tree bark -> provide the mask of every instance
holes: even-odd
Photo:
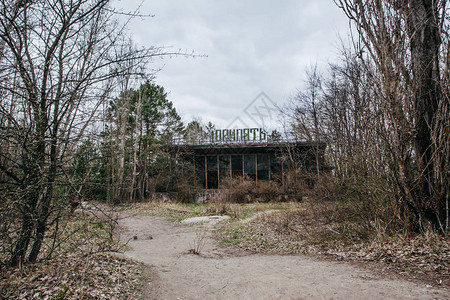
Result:
[[[415,128],[416,132],[415,139],[415,147],[418,166],[421,172],[416,181],[418,189],[415,192],[420,207],[426,212],[428,218],[433,220],[436,226],[438,220],[434,219],[437,207],[433,203],[440,202],[435,193],[435,184],[434,163],[433,156],[436,150],[436,146],[433,142],[433,130],[436,123],[436,116],[438,112],[438,106],[441,99],[439,64],[439,56],[440,42],[438,13],[436,1],[430,0],[413,0],[408,2],[410,6],[403,9],[406,13],[408,34],[411,40],[410,46],[412,65],[412,72],[414,79],[414,98]]]

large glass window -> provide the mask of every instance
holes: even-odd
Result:
[[[219,185],[226,184],[226,183],[230,176],[231,166],[231,159],[229,155],[222,155],[220,156],[219,157]]]
[[[219,166],[220,174],[228,174],[228,176],[230,172],[230,168],[231,160],[229,155],[223,155],[219,156]]]
[[[252,179],[256,179],[256,155],[244,155],[244,171],[245,175]]]
[[[207,163],[207,188],[210,189],[214,189],[218,188],[218,167],[217,156],[208,156],[206,157]]]
[[[271,153],[270,160],[270,166],[271,172],[276,173],[281,173],[282,171],[282,169],[281,158],[278,157],[272,154]]]
[[[268,154],[258,154],[257,157],[257,176],[258,180],[269,180],[269,158]]]
[[[232,172],[232,176],[235,177],[243,176],[243,171],[242,167],[243,167],[242,155],[231,155],[231,162]]]
[[[281,158],[273,154],[271,154],[270,157],[270,180],[277,182],[282,182],[282,167]]]
[[[202,186],[202,187],[206,187],[205,159],[205,157],[203,156],[195,156],[195,169],[196,183]]]

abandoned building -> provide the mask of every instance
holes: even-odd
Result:
[[[252,179],[256,181],[274,181],[283,184],[288,173],[296,169],[298,174],[314,171],[318,168],[323,169],[324,165],[324,152],[326,144],[322,143],[299,141],[269,141],[262,129],[256,128],[248,129],[224,130],[216,130],[212,139],[205,141],[178,142],[175,148],[185,160],[189,161],[192,166],[191,173],[195,184],[206,189],[217,189],[229,182],[230,178],[242,177]]]

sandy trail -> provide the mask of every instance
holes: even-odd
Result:
[[[151,277],[148,281],[148,287],[144,299],[367,299],[450,299],[449,290],[436,289],[403,280],[383,278],[367,271],[363,271],[355,266],[342,263],[316,260],[305,256],[268,255],[233,253],[220,247],[217,242],[209,237],[200,255],[189,254],[189,249],[193,248],[195,237],[200,225],[185,225],[172,223],[162,218],[136,215],[130,215],[121,219],[121,240],[130,240],[129,245],[131,249],[124,254],[129,257],[151,266]]]

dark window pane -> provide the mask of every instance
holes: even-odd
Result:
[[[226,155],[227,156],[219,156],[219,170],[221,174],[228,174],[229,176],[230,170],[230,156]]]
[[[266,154],[258,154],[257,159],[257,167],[258,171],[261,170],[268,170],[269,168],[269,162],[268,155]]]
[[[210,189],[217,189],[218,187],[218,181],[217,172],[215,171],[208,171],[207,174],[207,188]]]
[[[206,188],[205,160],[205,156],[195,156],[195,166],[196,184],[197,184],[204,188]]]
[[[196,156],[195,159],[195,171],[196,173],[200,173],[205,172],[205,160],[204,156]]]
[[[255,158],[256,160],[256,155],[245,155],[244,158],[244,172],[247,174],[255,174],[256,172],[256,163]]]
[[[241,170],[242,172],[242,156],[240,155],[233,155],[231,156],[232,166],[233,173],[234,175],[234,171],[238,171]]]
[[[209,171],[213,171],[218,169],[217,162],[217,156],[207,156],[207,170]]]
[[[282,165],[280,160],[281,159],[275,156],[276,155],[271,155],[270,160],[270,168],[272,173],[275,173],[282,172]]]
[[[206,188],[205,173],[200,173],[202,174],[196,174],[196,183],[201,186],[201,187]]]
[[[269,171],[267,170],[258,170],[257,177],[258,175],[258,180],[269,180]]]
[[[229,182],[231,167],[231,157],[228,155],[222,155],[220,156],[219,157],[219,185],[222,186],[227,185]]]

